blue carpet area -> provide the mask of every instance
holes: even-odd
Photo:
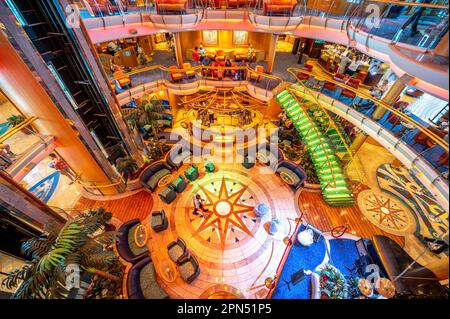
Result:
[[[291,250],[281,274],[280,279],[273,295],[273,299],[310,299],[310,276],[305,276],[305,279],[301,282],[294,286],[290,284],[290,291],[285,281],[290,282],[291,280],[291,275],[301,269],[313,271],[323,260],[325,258],[326,250],[325,241],[323,237],[321,237],[318,242],[309,247],[304,247],[297,243],[295,243]]]
[[[46,204],[54,193],[58,184],[61,172],[57,171],[46,177],[37,183],[28,190],[31,194],[32,193],[42,201]]]
[[[344,276],[348,276],[351,274],[346,267],[353,268],[354,262],[359,256],[356,246],[355,241],[350,239],[334,239],[329,241],[330,245],[330,263],[334,266],[341,271]]]

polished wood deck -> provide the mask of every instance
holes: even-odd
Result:
[[[143,190],[143,191],[121,199],[106,201],[100,201],[92,200],[82,197],[76,205],[75,209],[80,210],[95,209],[99,207],[102,207],[111,212],[115,218],[119,219],[122,223],[138,217],[142,222],[151,213],[153,205],[153,200],[152,195]]]
[[[315,192],[302,191],[298,200],[300,209],[302,212],[305,219],[313,226],[325,232],[339,226],[345,226],[348,228],[347,232],[359,237],[370,238],[375,235],[383,235],[391,238],[404,247],[404,237],[396,236],[383,231],[368,220],[361,212],[356,204],[350,207],[334,207],[327,204],[323,201],[321,193]]]

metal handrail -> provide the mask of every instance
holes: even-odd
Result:
[[[344,137],[341,132],[339,128],[331,117],[326,109],[313,93],[311,89],[306,86],[302,81],[298,81],[301,85],[313,99],[314,101],[321,109],[325,114],[329,121],[329,125],[331,122],[331,127],[333,127],[336,131],[340,139],[344,145],[351,159],[351,162],[355,161],[356,162],[353,152],[349,146],[346,142]],[[357,172],[361,180],[362,181],[366,181],[365,177],[364,175],[360,173],[359,169],[356,169]],[[296,79],[296,75],[290,70],[287,71],[295,77]]]
[[[288,68],[288,72],[294,72],[303,73],[315,78],[319,80],[326,81],[337,85],[347,90],[351,91],[364,99],[372,101],[375,105],[380,106],[391,112],[410,124],[417,128],[436,143],[442,147],[448,152],[449,150],[449,143],[439,136],[424,126],[388,104],[380,100],[376,99],[369,95],[341,82],[334,80],[334,79],[322,77],[305,70],[297,68],[292,67]]]
[[[35,116],[26,119],[18,125],[10,129],[0,136],[0,142],[3,142],[12,136],[16,133],[24,128],[29,125],[37,119],[37,117],[33,117]]]
[[[332,176],[333,184],[331,184],[328,180],[326,181],[327,185],[322,189],[325,189],[328,185],[332,188],[336,188],[337,186],[337,182],[335,177],[334,170],[327,152],[326,151],[327,149],[323,143],[323,137],[321,138],[318,130],[314,122],[309,115],[305,109],[304,111],[305,115],[312,124],[313,122],[312,128],[315,132],[316,133],[318,138],[319,138],[320,144],[319,144],[325,151],[324,153]],[[289,93],[293,96],[299,106],[299,107],[303,109],[295,93],[293,93],[291,88],[288,87],[287,89]]]

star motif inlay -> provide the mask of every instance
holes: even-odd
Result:
[[[223,178],[221,184],[218,194],[212,192],[202,186],[199,186],[209,201],[204,204],[204,208],[208,210],[201,222],[200,225],[193,235],[194,236],[210,228],[218,230],[219,238],[222,250],[224,249],[226,243],[228,231],[233,229],[237,229],[251,236],[253,235],[241,218],[243,213],[253,212],[254,208],[253,206],[242,204],[242,198],[248,187],[244,186],[239,190],[233,193],[229,192],[226,185],[225,178]]]

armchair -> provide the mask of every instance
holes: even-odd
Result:
[[[255,82],[260,82],[261,80],[261,72],[262,74],[264,70],[263,66],[259,65],[258,64],[255,68],[255,72],[249,72],[249,73],[250,80],[257,81]]]
[[[168,71],[170,72],[170,77],[172,82],[174,83],[182,80],[183,79],[183,75],[182,73],[178,71],[178,67],[176,66],[171,66],[168,68],[172,70]]]
[[[192,70],[192,67],[190,63],[186,62],[187,63],[183,63],[183,69],[186,71],[184,72],[187,78],[190,78],[195,77],[195,72],[196,71]]]
[[[276,172],[282,179],[286,183],[295,191],[299,189],[303,185],[307,178],[307,176],[304,170],[293,162],[287,160],[283,160],[278,163],[278,166]]]
[[[185,14],[187,11],[188,0],[156,0],[156,6],[157,12],[158,14],[173,13]]]
[[[188,252],[186,244],[181,238],[177,238],[177,240],[172,242],[167,246],[168,254],[171,260],[176,263],[179,264],[184,259],[188,256]]]
[[[197,259],[193,256],[189,256],[191,257],[186,258],[180,262],[179,267],[179,271],[182,279],[188,283],[191,283],[199,276],[200,272],[200,268]]]
[[[264,3],[264,15],[273,16],[292,16],[294,9],[297,4],[297,0],[265,0]]]
[[[151,221],[150,221],[152,229],[156,232],[159,232],[164,230],[167,229],[168,225],[168,221],[164,210],[160,210],[162,211],[158,211],[152,212],[151,217]]]

